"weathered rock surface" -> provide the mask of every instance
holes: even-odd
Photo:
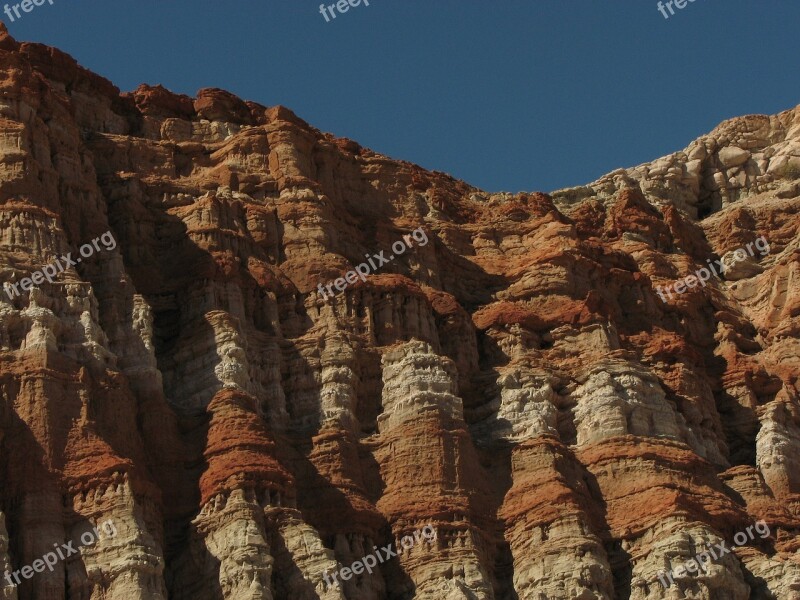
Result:
[[[53,48],[13,41],[2,29],[0,46],[0,283],[15,283],[108,230],[118,242],[17,296],[0,295],[0,570],[15,572],[102,521],[113,520],[118,534],[17,584],[0,577],[0,598],[23,600],[388,600],[800,599],[800,107],[777,115],[735,118],[670,156],[553,194],[491,194],[316,130],[284,107],[263,107],[218,89],[204,89],[194,99],[145,84],[127,95]],[[658,576],[692,558],[705,543],[725,543],[760,519],[771,531],[712,564],[707,574],[680,576],[665,590]],[[429,524],[438,537],[336,585],[323,577]],[[724,262],[763,235],[769,245],[702,285],[662,301],[657,292],[717,260]],[[395,258],[327,300],[316,292],[380,250]],[[426,235],[401,254],[391,246],[420,226]]]

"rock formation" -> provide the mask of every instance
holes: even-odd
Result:
[[[493,194],[316,130],[283,106],[267,107],[209,88],[190,98],[150,85],[125,94],[57,49],[17,41],[0,29],[0,284],[17,283],[107,230],[116,241],[48,280],[0,296],[0,569],[21,579],[0,578],[0,598],[23,600],[425,600],[800,599],[800,107],[776,115],[735,118],[668,157],[608,175],[588,185],[545,193]],[[770,533],[739,546],[701,573],[677,575],[667,590],[658,577],[691,559],[706,545],[726,543],[759,520]],[[427,525],[437,528],[437,537],[338,584],[324,577]],[[427,238],[329,298],[316,290],[421,227]],[[28,578],[23,568],[108,519],[119,533]],[[728,266],[723,274],[662,301],[657,291],[718,260]],[[769,249],[737,261],[736,251],[764,235]]]

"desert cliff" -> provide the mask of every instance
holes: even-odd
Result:
[[[117,242],[26,291],[0,294],[0,568],[9,575],[101,522],[113,521],[116,533],[30,577],[0,578],[0,598],[22,600],[397,600],[554,600],[757,599],[800,600],[800,107],[772,116],[748,116],[730,120],[668,157],[613,173],[584,186],[547,193],[489,193],[319,131],[286,108],[262,106],[210,87],[189,98],[146,84],[127,94],[53,47],[18,42],[0,31],[0,284],[16,283],[107,231]],[[430,523],[437,539],[334,586],[322,577]],[[427,240],[328,298],[317,290],[420,227]],[[726,543],[759,520],[770,528],[695,574],[677,575],[666,590],[658,578],[712,544]],[[731,266],[718,276],[663,299],[656,293],[719,259]],[[736,261],[733,254],[763,236],[769,249]]]

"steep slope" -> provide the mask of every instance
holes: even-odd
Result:
[[[0,579],[0,597],[21,599],[187,600],[336,599],[524,600],[800,598],[800,389],[800,215],[800,107],[777,115],[735,118],[669,157],[552,194],[491,194],[321,132],[282,107],[265,107],[210,88],[191,98],[146,85],[127,95],[56,49],[15,41],[3,30],[0,34],[0,284],[17,284],[21,292],[0,294],[0,560],[11,577]],[[437,538],[333,585],[325,576],[430,524]],[[108,520],[118,532],[28,578],[24,566]],[[710,545],[739,546],[698,574],[677,574],[667,590],[659,579]],[[729,269],[681,293],[658,293],[720,259]],[[68,253],[83,259],[39,284],[32,274]],[[369,276],[317,292],[372,259]],[[739,544],[736,534],[762,520],[770,533]],[[78,249],[109,232],[113,241],[86,255]],[[764,236],[758,251],[742,259],[734,253]]]

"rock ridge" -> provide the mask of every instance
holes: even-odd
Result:
[[[282,106],[267,107],[212,87],[191,98],[151,84],[126,93],[55,48],[15,41],[0,25],[0,280],[16,281],[108,230],[118,243],[14,298],[0,293],[0,569],[14,571],[100,521],[113,520],[119,535],[15,586],[0,577],[0,599],[85,600],[511,600],[800,599],[800,233],[800,106],[776,115],[733,118],[670,156],[607,175],[584,186],[544,193],[492,193],[319,131]],[[703,544],[725,543],[760,519],[771,529],[768,538],[733,551],[704,575],[680,577],[665,591],[657,575],[689,560]],[[431,241],[325,301],[316,285],[334,279],[419,227]],[[663,302],[655,291],[763,236],[771,248],[745,266]],[[322,577],[430,524],[438,538],[333,586]]]

